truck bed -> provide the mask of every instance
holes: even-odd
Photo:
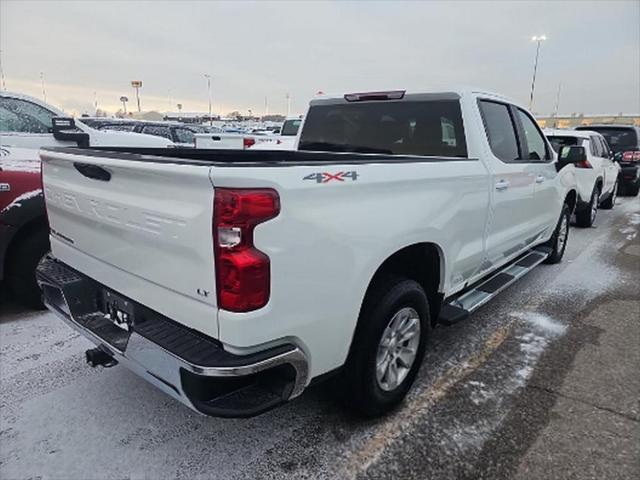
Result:
[[[280,166],[342,164],[401,163],[444,162],[478,160],[473,158],[461,157],[457,158],[447,157],[407,155],[394,155],[382,153],[338,152],[310,151],[260,150],[232,150],[177,148],[94,147],[90,148],[65,147],[44,148],[45,151],[136,161],[172,163],[176,164],[203,165],[222,167],[227,166]]]

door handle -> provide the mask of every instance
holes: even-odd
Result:
[[[501,180],[497,182],[495,186],[496,190],[501,191],[505,190],[510,186],[510,182],[506,180]]]
[[[536,178],[536,183],[538,183],[539,184],[544,182],[545,178],[543,175],[538,175]]]

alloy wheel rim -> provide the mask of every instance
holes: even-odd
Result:
[[[591,222],[593,223],[595,220],[597,213],[597,202],[598,194],[599,193],[595,192],[592,199],[591,210]]]
[[[376,358],[376,377],[379,387],[385,391],[391,391],[395,389],[405,380],[415,361],[420,343],[420,318],[416,310],[410,307],[404,307],[393,315],[383,333],[378,346]]]

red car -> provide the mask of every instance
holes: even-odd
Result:
[[[0,279],[4,289],[9,289],[10,296],[32,306],[41,306],[41,296],[35,277],[35,269],[39,261],[49,250],[48,227],[43,197],[38,150],[9,147],[0,147]]]

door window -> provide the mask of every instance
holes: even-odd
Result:
[[[195,144],[195,139],[194,134],[191,130],[184,128],[175,128],[174,131],[178,143],[191,144]]]
[[[525,142],[527,147],[528,153],[527,159],[535,161],[548,159],[546,143],[544,137],[539,128],[532,118],[528,114],[517,108],[518,115],[524,131],[525,137]]]
[[[607,158],[611,157],[610,156],[609,154],[610,150],[606,142],[603,137],[599,136],[595,138],[597,138],[601,146],[602,150],[602,157]]]
[[[492,152],[499,159],[506,162],[511,162],[517,160],[519,156],[518,144],[514,126],[508,107],[504,104],[490,101],[481,100],[479,104],[486,132]]]
[[[52,128],[52,118],[56,115],[52,112],[44,108],[29,101],[15,98],[5,97],[0,97],[0,132],[42,133],[50,133]]]
[[[172,140],[171,136],[171,132],[169,127],[157,125],[148,125],[143,128],[142,133],[165,138],[171,140]]]

